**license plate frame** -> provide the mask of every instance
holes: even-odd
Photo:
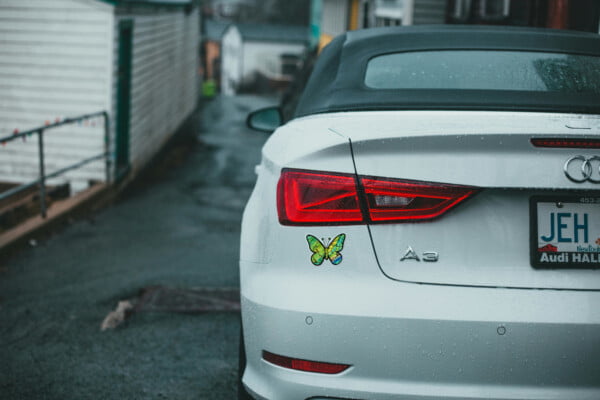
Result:
[[[600,244],[596,243],[594,238],[590,238],[590,245],[599,250],[597,251],[560,251],[560,243],[554,251],[541,251],[538,231],[540,223],[538,219],[538,205],[542,204],[543,209],[549,207],[549,203],[557,204],[561,203],[566,207],[565,211],[569,211],[576,207],[583,209],[593,210],[595,215],[600,219],[600,193],[592,194],[585,194],[555,195],[533,196],[530,199],[530,263],[533,268],[546,270],[550,269],[554,270],[559,269],[578,269],[591,270],[600,269]],[[563,255],[560,260],[550,256],[556,256]],[[542,210],[546,217],[550,215]],[[548,256],[541,256],[544,252]],[[575,257],[574,254],[581,254]]]

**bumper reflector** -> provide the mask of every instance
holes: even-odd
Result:
[[[292,358],[279,355],[263,350],[262,354],[262,358],[266,361],[272,364],[285,368],[302,371],[309,372],[327,374],[337,374],[343,372],[351,366],[349,365],[305,360]]]

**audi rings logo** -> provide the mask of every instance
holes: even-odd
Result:
[[[564,165],[564,172],[567,178],[572,181],[578,183],[589,182],[596,183],[600,183],[600,156],[596,156],[586,157],[581,155],[577,155],[567,160]]]

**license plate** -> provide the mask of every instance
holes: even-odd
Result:
[[[595,269],[600,268],[600,197],[579,197],[535,197],[531,199],[530,207],[531,219],[531,242],[530,246],[531,264],[534,268],[571,269]]]

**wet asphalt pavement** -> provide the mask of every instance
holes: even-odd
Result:
[[[257,97],[219,98],[205,104],[200,114],[200,131],[197,136],[180,140],[140,183],[136,184],[113,205],[77,221],[6,260],[0,260],[0,399],[234,399],[236,390],[239,314],[230,306],[215,312],[194,308],[198,301],[210,309],[210,293],[225,293],[224,305],[236,303],[231,297],[238,285],[239,228],[242,211],[255,181],[254,166],[260,159],[260,149],[268,135],[250,131],[243,125],[247,112],[275,102]],[[158,286],[167,290],[161,306],[141,307],[114,330],[100,331],[103,318],[122,300],[140,301],[140,289]],[[182,302],[195,303],[185,312],[175,306]]]

